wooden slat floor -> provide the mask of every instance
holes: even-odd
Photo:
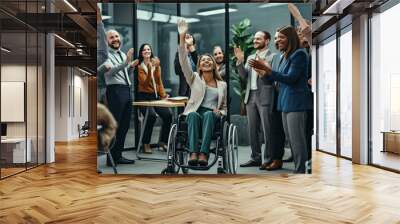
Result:
[[[313,166],[313,175],[305,175],[227,176],[222,177],[212,176],[158,177],[150,176],[99,176],[96,172],[96,159],[95,138],[91,137],[66,144],[57,144],[56,163],[40,167],[0,181],[0,223],[169,223],[173,224],[184,223],[365,223],[400,223],[400,175],[368,166],[352,165],[350,161],[340,159],[318,152],[314,153]]]

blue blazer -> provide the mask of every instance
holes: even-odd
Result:
[[[269,77],[274,80],[278,81],[280,83],[277,107],[278,110],[284,112],[299,112],[313,109],[312,108],[312,102],[310,101],[311,97],[311,92],[307,86],[308,66],[308,56],[307,52],[303,49],[298,49],[292,53],[285,61],[284,57],[282,61],[279,65],[277,70],[273,70],[271,75]]]

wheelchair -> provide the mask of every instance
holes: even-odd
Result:
[[[186,115],[179,115],[176,123],[172,125],[169,134],[167,156],[167,167],[160,173],[166,175],[179,174],[181,170],[182,174],[188,174],[189,170],[194,170],[207,171],[217,163],[217,174],[236,174],[238,167],[238,141],[237,128],[234,124],[229,124],[225,116],[221,116],[216,122],[209,152],[209,162],[207,166],[190,166],[188,163],[188,159],[190,152],[188,148],[188,126],[186,122]]]

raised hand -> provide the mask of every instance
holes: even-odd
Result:
[[[311,31],[311,27],[308,25],[306,21],[302,16],[300,12],[296,6],[292,3],[288,3],[288,8],[293,17],[299,22],[301,30],[301,32],[309,32]]]
[[[234,49],[234,54],[238,62],[238,64],[244,61],[244,53],[240,48],[236,47]]]
[[[131,63],[131,62],[133,58],[134,48],[130,48],[127,53],[126,63],[129,63],[127,64]]]
[[[101,23],[102,21],[101,12],[98,6],[97,7],[97,11],[96,16],[97,14],[96,18],[97,16],[97,23]]]
[[[179,34],[183,34],[187,33],[188,29],[188,25],[185,20],[181,19],[180,20],[179,19],[177,23],[178,27],[178,30]]]

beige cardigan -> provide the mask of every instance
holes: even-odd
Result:
[[[206,84],[204,80],[197,72],[193,72],[191,67],[189,64],[187,56],[187,51],[185,47],[178,47],[179,59],[180,64],[184,75],[187,82],[190,87],[191,91],[190,97],[183,113],[185,115],[186,115],[192,112],[196,112],[200,106],[202,102],[205,95],[206,89]],[[227,86],[226,82],[217,80],[218,96],[218,108],[224,116],[227,114]]]

